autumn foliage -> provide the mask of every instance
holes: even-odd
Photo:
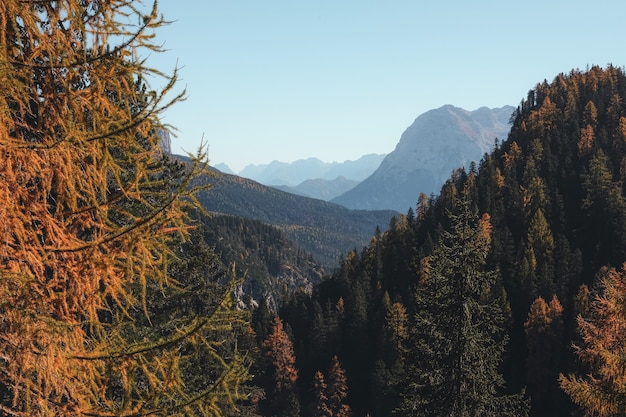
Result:
[[[143,8],[140,3],[117,0],[103,2],[83,0],[43,1],[3,0],[0,4],[0,240],[0,379],[9,398],[1,409],[5,415],[51,416],[176,415],[192,410],[201,415],[218,413],[219,396],[234,389],[232,366],[223,360],[221,368],[215,369],[214,383],[201,388],[188,386],[184,370],[191,347],[210,356],[214,351],[208,330],[228,326],[229,303],[226,298],[207,316],[193,318],[157,335],[137,328],[136,313],[149,318],[148,294],[156,288],[165,290],[175,284],[167,273],[173,238],[185,234],[185,207],[194,200],[188,181],[205,168],[198,158],[188,169],[164,159],[159,142],[159,113],[170,105],[164,98],[174,85],[177,76],[166,77],[166,86],[161,92],[151,91],[144,81],[147,75],[163,75],[145,66],[139,51],[159,51],[152,43],[153,31],[163,23],[154,7]]]
[[[282,320],[276,316],[272,331],[264,343],[265,353],[271,363],[274,375],[275,389],[279,394],[283,394],[294,388],[296,382],[298,378],[298,371],[295,366],[295,357],[292,343],[284,329]]]
[[[575,350],[580,360],[588,366],[589,372],[586,376],[568,375],[561,375],[560,380],[561,386],[588,415],[607,416],[625,415],[626,411],[626,272],[626,264],[624,264],[621,271],[614,269],[606,271],[600,282],[601,291],[592,302],[589,317],[578,316],[578,325],[582,338],[582,343],[576,345]]]

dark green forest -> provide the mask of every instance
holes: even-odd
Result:
[[[237,276],[243,278],[240,288],[240,300],[245,308],[258,305],[258,300],[264,300],[273,312],[277,311],[279,304],[288,294],[298,291],[310,292],[314,284],[319,283],[325,272],[323,267],[308,253],[296,244],[282,231],[276,227],[248,218],[214,214],[215,215],[201,217],[202,228],[198,232],[204,242],[210,246],[223,265],[234,265]]]
[[[264,415],[345,415],[366,416],[528,415],[533,416],[624,415],[626,408],[624,337],[624,294],[614,289],[622,282],[626,231],[624,198],[626,171],[626,76],[622,69],[610,66],[562,74],[531,89],[511,117],[510,137],[495,142],[493,151],[468,169],[454,171],[437,196],[416,195],[416,208],[391,220],[389,231],[376,233],[367,247],[344,254],[339,268],[315,287],[312,293],[297,292],[286,299],[279,313],[290,347],[297,378],[278,389],[269,364],[259,378],[266,393],[260,409]],[[259,341],[271,338],[269,315],[257,313],[253,322]],[[346,386],[328,388],[333,363],[340,363]],[[346,406],[340,412],[330,410],[331,397]],[[614,325],[599,326],[599,316]],[[596,351],[593,358],[586,351]]]

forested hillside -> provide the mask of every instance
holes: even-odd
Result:
[[[289,193],[262,185],[254,181],[212,170],[211,175],[200,176],[195,180],[194,185],[210,185],[209,189],[199,192],[198,197],[203,206],[211,212],[257,220],[275,226],[283,231],[296,244],[309,253],[328,270],[336,268],[341,255],[352,249],[365,247],[376,228],[386,229],[392,216],[398,213],[391,210],[368,211],[364,210],[350,210],[338,205]]]
[[[239,217],[219,215],[203,217],[201,231],[203,240],[211,247],[224,265],[235,265],[237,276],[243,279],[241,288],[244,305],[248,308],[262,300],[271,308],[275,312],[286,295],[298,291],[311,292],[314,284],[319,283],[325,270],[307,253],[291,241],[287,235],[276,227],[254,220]]]
[[[289,327],[298,379],[285,390],[300,402],[302,415],[348,415],[339,413],[323,414],[333,399],[340,400],[357,416],[522,415],[541,416],[580,415],[581,411],[604,416],[626,414],[625,354],[626,320],[624,309],[626,226],[624,199],[626,172],[626,76],[623,70],[611,66],[562,74],[533,88],[515,111],[509,137],[476,166],[455,172],[436,197],[416,196],[416,209],[395,218],[389,231],[374,236],[366,249],[346,254],[338,271],[315,288],[313,295],[297,294],[280,310],[281,326]],[[341,364],[347,384],[339,391],[328,389],[326,382],[334,361]],[[294,408],[275,401],[267,386],[268,403],[286,412]]]

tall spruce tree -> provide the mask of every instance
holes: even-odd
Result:
[[[443,232],[439,242],[428,262],[415,294],[416,306],[414,329],[411,336],[413,345],[411,356],[415,360],[410,364],[402,402],[396,413],[403,416],[527,416],[528,405],[521,394],[502,395],[504,381],[498,370],[504,350],[503,318],[502,305],[499,299],[500,292],[494,290],[498,276],[497,271],[486,271],[486,257],[490,250],[491,227],[487,213],[480,218],[465,198],[461,198],[449,214],[449,227]]]
[[[226,291],[218,295],[210,310],[179,318],[175,324],[157,329],[148,321],[158,290],[165,293],[177,286],[167,268],[173,258],[173,237],[186,235],[185,207],[194,199],[188,182],[205,168],[199,157],[188,167],[177,166],[164,159],[158,134],[160,111],[170,106],[165,97],[177,82],[175,72],[162,91],[151,91],[144,81],[147,75],[161,73],[146,67],[139,54],[160,49],[152,43],[153,33],[163,22],[157,13],[156,2],[151,7],[125,0],[96,1],[84,0],[41,1],[3,0],[0,4],[0,135],[0,219],[0,379],[9,397],[1,407],[3,415],[27,416],[218,415],[222,404],[237,397],[238,382],[246,377],[237,353],[224,353],[213,331],[228,332],[236,318]],[[210,377],[196,385],[198,368],[192,364],[202,358],[211,358]],[[136,321],[138,312],[146,318],[146,327]]]
[[[549,304],[540,296],[531,305],[528,315],[528,319],[524,324],[528,354],[526,363],[528,391],[532,402],[532,410],[531,415],[542,415],[548,411],[553,415],[557,415],[559,411],[565,409],[563,399],[558,386],[558,370],[562,360],[563,320],[563,309],[557,297],[553,296]]]

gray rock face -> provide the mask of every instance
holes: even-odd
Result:
[[[331,201],[353,209],[390,209],[405,212],[416,204],[420,191],[427,194],[438,193],[441,187],[455,169],[462,167],[469,168],[471,161],[478,163],[484,154],[492,149],[496,138],[505,140],[510,128],[508,121],[515,108],[510,106],[494,109],[483,107],[473,111],[469,111],[449,105],[421,114],[402,135],[394,151],[388,154],[374,173],[358,185]]]
[[[165,154],[171,154],[171,137],[169,132],[165,130],[161,129],[159,129],[157,133],[160,139],[160,144],[162,149]]]

